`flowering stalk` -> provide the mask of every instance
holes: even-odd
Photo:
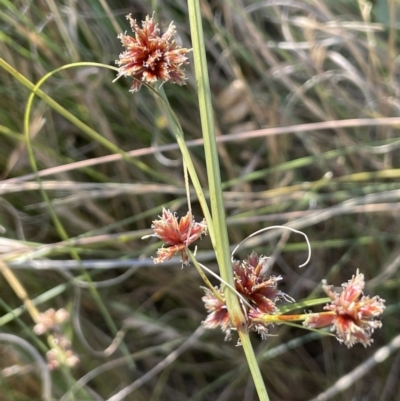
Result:
[[[230,265],[230,255],[228,238],[225,217],[225,212],[223,203],[220,172],[216,142],[216,138],[209,82],[205,52],[205,47],[201,19],[200,6],[198,0],[190,0],[188,3],[193,50],[195,71],[198,85],[198,93],[199,105],[206,160],[212,216],[212,221],[216,238],[215,243],[215,250],[222,279],[230,285],[234,287],[233,272]],[[225,293],[227,305],[231,313],[234,326],[240,329],[245,327],[245,323],[241,308],[236,295],[227,287]]]
[[[203,299],[208,315],[202,324],[207,328],[220,327],[229,338],[233,329],[238,332],[255,384],[260,400],[265,401],[269,399],[249,337],[249,330],[257,331],[263,338],[268,337],[269,325],[302,321],[305,327],[311,329],[330,327],[339,341],[350,347],[358,342],[366,346],[372,343],[371,335],[375,329],[382,326],[378,318],[384,311],[384,301],[376,296],[371,298],[362,294],[365,284],[363,275],[358,271],[348,283],[342,284],[343,290],[340,294],[324,282],[323,288],[331,301],[324,308],[325,312],[296,314],[289,315],[281,312],[275,303],[284,300],[291,302],[295,301],[277,288],[281,277],[265,276],[267,257],[259,256],[253,251],[244,261],[231,261],[222,196],[221,183],[205,54],[205,49],[201,23],[200,9],[198,0],[189,0],[189,10],[202,128],[204,140],[212,216],[205,212],[206,220],[196,223],[190,211],[178,220],[175,214],[164,208],[160,219],[153,221],[154,236],[160,238],[167,246],[159,249],[154,262],[159,263],[169,259],[176,255],[180,255],[183,264],[188,264],[189,258],[194,259],[188,247],[209,230],[220,269],[222,284],[218,287],[213,287],[205,276],[201,274],[207,286]],[[188,50],[180,48],[172,39],[175,28],[172,23],[166,33],[161,36],[153,18],[147,17],[140,28],[129,14],[130,25],[135,34],[135,39],[123,33],[119,36],[126,50],[120,55],[118,76],[132,76],[135,80],[131,88],[132,93],[139,90],[143,82],[153,84],[157,81],[184,84],[185,75],[180,66],[187,63],[185,55]],[[177,134],[178,143],[184,138]],[[208,212],[208,206],[202,204],[203,209]],[[196,268],[200,270],[200,265],[194,261]],[[320,300],[314,301],[308,305],[317,304]]]
[[[198,0],[188,0],[188,5],[194,60],[196,78],[198,86],[198,93],[199,105],[206,160],[212,216],[213,231],[215,235],[214,247],[222,279],[231,287],[235,286],[233,272],[231,267],[229,245],[222,194],[220,171],[216,143],[216,137],[213,118],[213,112],[205,52],[205,46],[202,27],[200,5]],[[254,351],[250,342],[246,321],[237,296],[229,287],[224,287],[224,294],[233,326],[238,330],[246,357],[260,401],[269,401],[269,397],[260,371]]]
[[[187,78],[182,66],[188,64],[186,54],[192,50],[183,48],[176,44],[173,38],[175,27],[172,21],[166,33],[162,34],[154,20],[154,13],[152,17],[147,16],[141,28],[129,14],[127,18],[130,22],[134,37],[122,33],[118,35],[126,50],[121,53],[115,64],[119,65],[117,79],[122,76],[134,78],[130,91],[137,92],[145,82],[162,100],[161,105],[166,114],[170,128],[174,135],[181,152],[184,163],[188,171],[207,222],[212,243],[215,244],[212,222],[206,199],[184,139],[183,133],[179,121],[170,106],[162,86],[166,81],[180,85],[184,85]]]
[[[212,219],[208,212],[208,206],[202,204],[210,231],[212,244],[215,250],[221,273],[222,280],[229,285],[225,289],[224,294],[230,313],[230,320],[243,338],[243,345],[261,400],[269,400],[257,364],[254,352],[249,341],[245,319],[236,295],[231,289],[234,285],[233,273],[230,267],[230,256],[229,247],[222,196],[221,182],[215,134],[207,69],[205,61],[205,47],[202,34],[200,10],[198,1],[189,1],[189,8],[190,21],[195,57],[195,68],[198,79],[199,104],[205,148],[212,214]],[[185,78],[181,65],[188,63],[185,55],[189,50],[183,49],[176,45],[172,38],[175,28],[172,22],[166,33],[161,36],[153,18],[148,17],[142,23],[142,28],[128,15],[135,38],[124,34],[118,35],[125,49],[116,62],[119,67],[117,79],[122,76],[128,76],[135,78],[130,91],[135,92],[139,90],[143,82],[153,84],[158,81],[165,82],[169,81],[183,85]],[[162,262],[179,253],[184,264],[188,261],[187,248],[189,244],[204,232],[204,228],[199,228],[195,238],[191,238],[192,230],[196,231],[196,227],[191,219],[191,215],[187,215],[186,221],[178,223],[175,217],[163,210],[163,217],[157,222],[153,222],[156,236],[160,238],[169,246],[165,248],[160,248],[155,262]]]

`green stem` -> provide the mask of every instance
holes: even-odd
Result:
[[[184,137],[183,132],[178,119],[171,108],[167,97],[161,84],[157,84],[155,93],[159,96],[163,102],[162,107],[166,114],[170,128],[174,135],[182,155],[183,161],[187,168],[199,202],[206,220],[209,234],[214,247],[215,239],[212,220],[204,192],[202,188],[187,146]]]
[[[224,209],[219,165],[210,89],[206,59],[199,0],[188,0],[188,4],[194,59],[195,72],[197,81],[199,105],[207,169],[212,217],[214,227],[215,239],[214,247],[222,279],[234,288],[234,281]],[[238,330],[244,350],[257,391],[260,401],[270,401],[258,366],[256,357],[250,341],[245,319],[237,295],[225,285],[224,290],[226,302],[232,324]]]
[[[265,385],[264,381],[261,374],[256,356],[253,349],[247,329],[243,330],[237,330],[240,337],[242,346],[244,350],[247,361],[256,389],[258,396],[261,401],[270,401]]]

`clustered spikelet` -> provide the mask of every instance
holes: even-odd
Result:
[[[195,222],[191,213],[192,212],[187,212],[186,216],[181,217],[179,221],[175,214],[168,210],[163,209],[162,216],[160,216],[158,220],[153,221],[152,226],[154,230],[154,235],[161,239],[165,243],[170,246],[158,249],[157,256],[154,260],[155,263],[160,263],[171,258],[180,253],[183,263],[187,263],[188,259],[186,250],[188,246],[207,233],[207,226],[204,219],[199,223]]]
[[[59,338],[61,339],[56,338],[57,345],[50,349],[46,354],[47,364],[50,370],[54,370],[58,369],[62,365],[70,367],[74,367],[78,365],[80,361],[79,357],[72,351],[71,347],[71,343],[65,337]]]
[[[361,343],[365,347],[369,345],[373,342],[371,336],[375,329],[382,326],[381,321],[376,320],[383,312],[385,308],[384,300],[377,296],[371,297],[362,295],[365,284],[364,275],[358,272],[346,283],[342,284],[343,289],[341,293],[335,292],[331,286],[324,283],[323,289],[332,301],[323,308],[329,312],[318,314],[311,314],[303,323],[306,327],[319,328],[331,326],[331,330],[335,332],[339,341],[344,343],[346,346],[351,347],[356,343]]]
[[[35,334],[40,335],[44,334],[44,333],[54,329],[69,319],[69,313],[63,308],[57,310],[50,308],[44,312],[39,314],[38,319],[38,323],[34,326],[33,330]]]
[[[141,88],[142,82],[151,84],[160,79],[163,83],[168,81],[184,86],[186,78],[184,69],[182,69],[182,65],[188,64],[186,55],[190,50],[179,46],[173,39],[175,32],[175,25],[171,22],[166,32],[161,35],[158,26],[155,22],[153,17],[146,16],[141,29],[129,13],[126,17],[129,21],[135,38],[121,32],[118,36],[126,50],[120,54],[119,59],[115,62],[119,67],[118,77],[123,76],[129,76],[135,78],[130,90],[132,92],[136,92]]]
[[[73,367],[79,363],[79,357],[73,352],[71,343],[63,333],[60,326],[67,321],[69,317],[69,313],[63,308],[56,310],[51,308],[39,314],[37,318],[37,323],[32,330],[38,335],[41,335],[47,333],[51,333],[53,337],[52,342],[52,347],[46,354],[47,362],[49,369],[54,370],[58,368],[62,365]]]
[[[272,314],[278,312],[275,303],[278,299],[285,297],[281,291],[277,289],[277,282],[282,278],[273,276],[267,277],[263,274],[264,268],[266,264],[267,258],[260,256],[254,251],[243,261],[234,261],[233,264],[235,284],[237,291],[244,296],[252,308],[253,312],[256,312]]]
[[[248,328],[259,332],[262,337],[266,337],[268,333],[267,328],[270,323],[252,319],[267,314],[271,315],[278,312],[275,302],[288,297],[284,293],[277,289],[277,283],[282,278],[273,276],[267,277],[263,272],[266,262],[266,258],[262,256],[258,256],[254,251],[248,258],[242,261],[233,261],[235,288],[239,295],[246,318]],[[225,302],[224,295],[221,287],[214,292],[205,288],[205,295],[202,299],[209,314],[203,323],[206,328],[215,328],[220,326],[222,330],[229,335],[229,331],[233,328]]]

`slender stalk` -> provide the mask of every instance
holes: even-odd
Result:
[[[233,273],[231,265],[229,246],[222,195],[221,182],[214,128],[213,113],[212,109],[208,75],[206,63],[199,2],[196,0],[188,0],[191,31],[193,45],[194,61],[196,77],[198,85],[198,95],[205,154],[206,158],[207,172],[209,184],[210,199],[212,216],[215,234],[215,251],[220,269],[221,277],[227,282],[233,286],[234,284]],[[226,299],[232,321],[235,327],[240,327],[245,324],[244,318],[236,294],[227,290]]]
[[[183,135],[183,131],[181,127],[178,119],[171,108],[167,97],[161,84],[157,84],[157,89],[155,93],[160,99],[161,106],[166,114],[170,128],[174,135],[182,155],[183,160],[185,164],[194,187],[199,202],[206,220],[211,241],[214,247],[215,239],[212,220],[204,192],[202,188],[194,166],[186,143]]]
[[[247,361],[257,392],[258,396],[261,401],[270,401],[259,367],[256,355],[255,356],[254,350],[250,341],[250,338],[247,330],[243,330],[239,329],[238,331],[240,338],[242,346],[244,350]]]
[[[255,318],[252,320],[256,321],[269,322],[274,323],[281,322],[302,321],[308,318],[316,316],[324,316],[335,315],[335,312],[329,311],[330,312],[308,313],[305,314],[287,315],[278,314],[274,315],[266,314],[259,318]]]
[[[205,154],[209,187],[211,208],[215,237],[215,250],[222,279],[234,288],[234,280],[230,254],[224,207],[223,203],[220,172],[217,149],[209,82],[205,52],[205,47],[202,28],[200,5],[198,0],[189,0],[188,3],[193,50],[195,71],[198,89],[198,95]],[[238,330],[244,350],[257,391],[260,400],[265,401],[269,399],[257,362],[255,354],[250,341],[246,324],[237,295],[229,287],[225,286],[224,290],[226,302],[232,324]]]

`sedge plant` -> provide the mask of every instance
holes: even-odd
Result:
[[[365,346],[371,344],[373,330],[382,326],[379,317],[385,309],[384,300],[377,296],[371,298],[363,295],[364,277],[359,271],[346,283],[342,284],[342,291],[338,292],[324,281],[322,286],[328,297],[303,303],[301,307],[324,303],[328,301],[323,312],[295,314],[286,313],[300,307],[295,303],[281,311],[276,304],[283,300],[294,302],[290,297],[278,289],[279,277],[266,275],[267,258],[253,251],[244,261],[235,260],[230,254],[224,209],[210,89],[207,68],[199,2],[195,0],[189,0],[188,4],[201,123],[208,179],[211,209],[210,213],[203,194],[199,200],[206,218],[199,222],[195,221],[189,205],[187,214],[179,219],[171,211],[164,209],[159,219],[153,221],[154,235],[163,241],[167,246],[158,249],[154,263],[160,263],[180,254],[183,265],[189,264],[189,256],[198,267],[188,247],[209,231],[220,271],[220,287],[213,287],[206,278],[203,299],[208,315],[202,324],[208,329],[220,327],[230,339],[232,330],[239,334],[239,343],[243,348],[260,400],[267,401],[269,397],[249,337],[249,331],[256,331],[264,338],[268,338],[268,325],[301,322],[305,328],[314,329],[330,327],[339,341],[350,347],[359,342]],[[183,66],[188,63],[186,53],[190,50],[179,47],[173,40],[174,27],[172,23],[162,36],[153,17],[147,16],[141,28],[129,14],[128,19],[135,36],[121,34],[120,38],[125,49],[117,62],[119,69],[118,78],[123,76],[134,78],[130,91],[139,91],[143,82],[150,84],[170,82],[183,85],[185,80]],[[186,168],[198,195],[203,193],[185,145],[179,123],[167,106],[171,125],[181,149]],[[158,84],[157,88],[168,107],[167,98]]]
[[[154,94],[167,117],[170,129],[174,134],[183,158],[188,192],[190,179],[205,217],[200,221],[195,221],[189,202],[187,214],[179,218],[165,207],[158,219],[153,220],[154,235],[166,245],[158,249],[154,262],[161,263],[179,254],[184,266],[192,264],[197,268],[204,282],[204,293],[203,300],[207,314],[202,325],[207,329],[221,328],[228,340],[238,334],[238,343],[242,346],[260,401],[269,401],[268,392],[259,368],[257,358],[250,341],[250,332],[255,331],[264,339],[268,339],[270,326],[284,324],[315,330],[330,328],[330,332],[324,330],[323,334],[334,335],[344,345],[351,347],[357,343],[367,346],[371,344],[374,330],[381,327],[380,317],[385,309],[384,301],[378,296],[371,297],[363,294],[365,283],[363,274],[358,269],[339,291],[324,281],[322,287],[327,297],[297,303],[277,287],[282,277],[268,274],[268,258],[253,251],[244,260],[237,260],[230,251],[223,199],[212,107],[199,2],[195,0],[188,1],[192,42],[193,49],[182,48],[174,42],[175,27],[172,22],[162,35],[153,14],[140,24],[130,15],[126,16],[135,36],[121,33],[119,37],[125,49],[117,61],[117,78],[133,78],[130,91],[135,93],[145,86]],[[202,188],[185,141],[181,125],[169,104],[162,85],[169,83],[184,85],[186,78],[184,68],[189,64],[187,54],[193,50],[194,68],[197,82],[198,100],[209,188]],[[63,365],[71,367],[80,363],[62,331],[61,326],[68,318],[68,311],[50,309],[42,313],[30,302],[27,294],[5,262],[1,261],[0,267],[4,276],[29,310],[35,323],[34,332],[38,335],[47,334],[49,343],[55,344],[47,354],[48,367],[56,369]],[[209,234],[219,268],[219,286],[213,286],[201,269],[210,271],[196,260],[196,256],[188,247],[205,235]],[[59,111],[65,118],[74,119],[71,115],[46,96],[40,89],[47,76],[37,85],[33,85],[14,72],[15,77],[32,90],[32,97],[38,95]],[[126,154],[107,140],[96,138],[111,151],[132,162]],[[98,302],[114,335],[117,331],[93,288],[92,295]],[[102,66],[94,63],[75,63],[57,70],[88,65]],[[55,215],[55,223],[63,240],[67,238]],[[309,312],[308,308],[324,304],[323,311]],[[74,120],[89,135],[97,135],[86,126]],[[29,148],[29,124],[26,122],[27,142]],[[13,69],[2,62],[2,66],[12,73]],[[292,313],[299,309],[303,309],[303,313]],[[72,253],[72,257],[78,259],[77,254]],[[31,164],[37,169],[32,157]],[[209,195],[209,205],[207,201],[206,191]]]

